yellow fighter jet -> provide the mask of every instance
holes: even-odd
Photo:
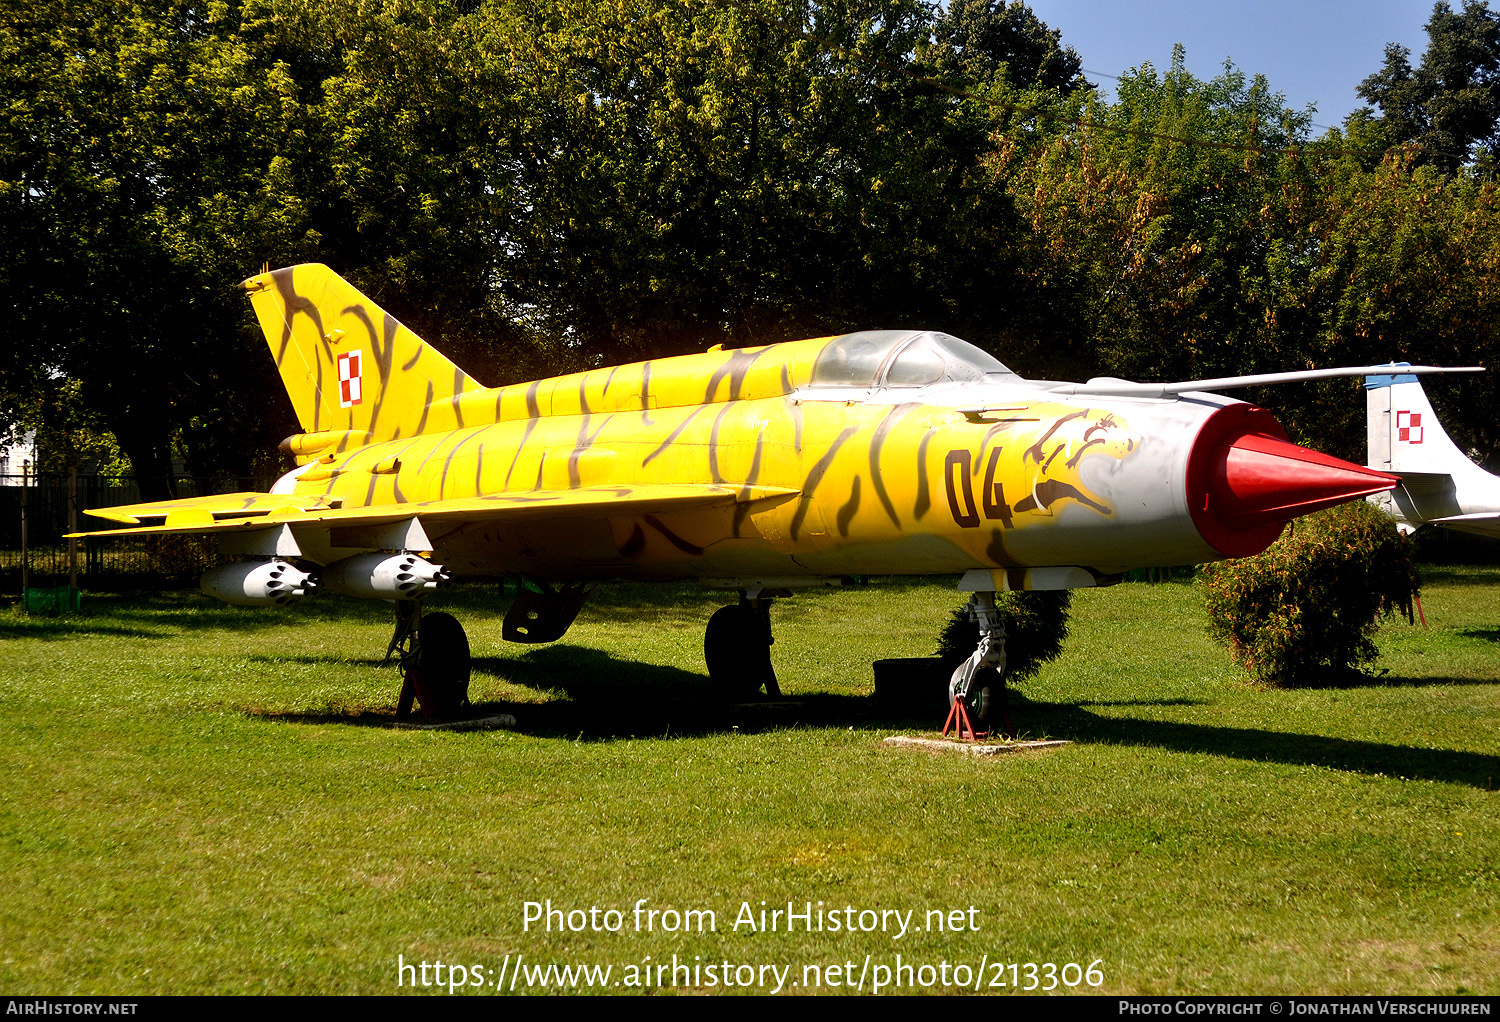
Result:
[[[875,331],[653,360],[492,389],[481,386],[325,266],[302,265],[257,275],[244,282],[304,432],[282,443],[298,464],[266,493],[239,493],[91,511],[128,527],[97,534],[212,533],[227,562],[204,574],[203,591],[236,604],[287,605],[319,584],[353,596],[398,601],[397,648],[426,710],[462,701],[468,678],[468,639],[449,615],[420,615],[420,597],[451,579],[520,578],[528,582],[503,621],[505,639],[552,642],[568,629],[594,579],[698,580],[741,595],[709,621],[705,649],[710,678],[734,696],[777,687],[770,661],[769,597],[868,573],[959,575],[982,635],[979,649],[954,676],[951,692],[982,719],[1004,663],[1003,630],[993,609],[995,591],[1107,585],[1128,569],[1196,563],[1260,552],[1294,516],[1395,487],[1396,478],[1292,445],[1268,412],[1208,390],[1328,375],[1365,375],[1369,367],[1170,384],[1097,379],[1083,385],[1027,381],[964,340],[931,331]]]

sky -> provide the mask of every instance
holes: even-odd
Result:
[[[1169,67],[1174,43],[1185,45],[1187,70],[1198,78],[1211,79],[1221,73],[1226,57],[1247,75],[1264,74],[1273,91],[1284,93],[1287,107],[1298,110],[1315,103],[1314,124],[1319,127],[1339,126],[1347,114],[1365,105],[1354,92],[1361,81],[1382,68],[1386,44],[1396,42],[1411,50],[1414,67],[1428,44],[1424,27],[1432,12],[1433,0],[1026,0],[1032,11],[1081,56],[1088,79],[1112,96],[1113,77],[1149,61],[1160,73]],[[1463,0],[1451,0],[1450,7],[1461,10]]]

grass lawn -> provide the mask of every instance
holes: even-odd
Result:
[[[391,728],[398,675],[378,662],[390,633],[386,607],[320,594],[286,611],[229,608],[192,593],[86,597],[84,616],[51,621],[0,610],[0,871],[10,888],[0,907],[0,988],[12,994],[391,993],[455,979],[539,992],[547,965],[610,967],[606,989],[742,990],[791,992],[901,983],[900,992],[1045,986],[1115,994],[1500,992],[1500,568],[1432,569],[1423,595],[1429,629],[1389,623],[1381,632],[1384,676],[1358,687],[1269,691],[1251,686],[1206,634],[1200,597],[1184,582],[1078,592],[1068,650],[1012,699],[1013,720],[1028,736],[1072,739],[1060,750],[983,759],[881,747],[882,736],[934,729],[941,720],[895,719],[872,702],[872,659],[927,655],[957,596],[948,584],[896,581],[847,592],[811,592],[776,604],[773,656],[789,706],[726,708],[707,698],[701,648],[704,622],[725,597],[687,586],[602,588],[562,643],[534,648],[499,642],[504,601],[477,587],[428,601],[464,621],[476,654],[472,696],[484,709],[514,713],[518,728],[462,733]],[[526,921],[549,901],[563,916]]]

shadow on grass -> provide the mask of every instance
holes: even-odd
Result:
[[[515,716],[517,725],[506,730],[541,738],[591,742],[606,742],[647,737],[678,738],[702,737],[733,732],[751,734],[803,726],[843,726],[856,721],[868,726],[900,726],[889,721],[879,724],[869,720],[870,709],[864,697],[821,695],[756,703],[725,703],[708,697],[663,699],[651,702],[623,698],[587,704],[560,698],[541,703],[488,700],[473,705],[457,720],[472,721],[503,714]],[[285,712],[247,706],[245,713],[255,718],[277,722],[385,728],[394,728],[406,723],[427,724],[419,715],[404,723],[395,719],[394,710],[364,707],[318,712]]]
[[[213,630],[243,632],[340,622],[363,626],[392,622],[391,604],[381,600],[364,600],[322,590],[285,608],[231,606],[189,588],[144,588],[128,591],[84,592],[84,613],[64,619],[30,619],[13,623],[0,622],[0,637],[63,637],[76,632],[146,636]],[[716,608],[736,602],[735,593],[708,589],[695,583],[614,583],[601,584],[591,595],[582,612],[583,620],[594,618],[701,630]],[[500,619],[516,597],[513,583],[502,587],[473,581],[444,591],[423,601],[425,612],[444,611],[456,615],[472,632],[489,627],[498,635]],[[882,580],[880,588],[894,592],[931,586],[932,579],[919,577]],[[817,589],[801,595],[802,604],[840,596],[838,589]]]
[[[515,731],[539,737],[602,742],[649,736],[700,736],[737,731],[751,733],[801,726],[858,726],[874,728],[933,727],[940,723],[940,713],[906,714],[864,696],[817,694],[731,703],[717,697],[706,675],[673,667],[618,659],[601,650],[556,644],[529,650],[518,658],[474,657],[472,670],[553,697],[542,701],[487,700],[473,705],[460,719],[473,720],[508,712],[517,718]],[[247,706],[245,713],[261,719],[287,722],[379,727],[395,727],[394,702],[401,682],[393,671],[392,704],[378,709],[363,705],[317,712],[286,712]],[[365,663],[378,666],[379,660],[353,660],[331,655],[246,658],[266,661]]]
[[[216,629],[248,632],[266,629],[335,622],[365,625],[392,623],[391,603],[383,600],[367,600],[321,591],[286,608],[232,606],[194,591],[144,591],[119,593],[84,593],[85,614],[65,620],[82,621],[92,618],[119,623],[152,625],[162,633]],[[704,622],[719,604],[733,601],[700,587],[668,585],[605,586],[594,593],[584,611],[613,619],[660,619],[665,615],[687,626]],[[474,584],[447,590],[424,601],[424,612],[448,611],[465,623],[482,627],[492,624],[498,634],[500,619],[515,597],[512,589],[501,595],[494,586]]]
[[[63,635],[70,632],[152,637],[206,630],[250,632],[319,623],[342,622],[362,626],[391,620],[391,609],[375,601],[366,601],[334,595],[301,601],[287,608],[233,606],[195,592],[85,594],[82,613],[58,618],[0,619],[0,637],[35,637],[40,631]]]
[[[1494,566],[1472,566],[1464,565],[1454,566],[1423,563],[1420,567],[1422,585],[1425,590],[1435,586],[1494,586],[1500,574]]]
[[[754,703],[727,703],[716,699],[704,674],[669,666],[619,659],[598,649],[557,644],[529,649],[516,658],[481,656],[473,659],[473,670],[551,697],[538,701],[487,701],[470,708],[469,720],[508,712],[518,719],[517,732],[542,737],[601,742],[646,736],[694,737],[738,730],[747,734],[801,726],[933,731],[941,727],[941,710],[905,711],[865,696],[814,694]],[[1203,705],[1203,701],[1189,698],[1052,703],[1031,701],[1019,692],[1010,693],[1011,720],[1024,731],[1084,743],[1152,747],[1255,761],[1326,767],[1368,775],[1438,781],[1494,790],[1500,782],[1500,756],[1266,730],[1103,716],[1088,708]],[[394,726],[394,697],[400,686],[393,673],[390,705],[383,707],[358,706],[315,713],[246,709],[254,717],[279,721],[378,727]],[[1352,679],[1339,686],[1428,686],[1476,683],[1474,679],[1385,677]],[[266,662],[379,664],[378,658],[351,659],[335,655],[256,656]]]
[[[710,691],[706,675],[673,667],[618,659],[601,650],[562,644],[531,648],[516,658],[475,657],[473,667],[496,678],[538,691],[562,691],[575,702],[586,703],[653,700],[664,698],[702,698]]]
[[[1348,675],[1332,676],[1306,681],[1289,683],[1279,686],[1285,691],[1305,691],[1346,690],[1376,688],[1418,688],[1463,685],[1491,685],[1500,684],[1500,678],[1489,678],[1438,676],[1369,675],[1351,671]]]
[[[239,658],[247,662],[271,664],[298,664],[312,666],[331,665],[354,666],[363,666],[377,668],[388,666],[394,671],[395,667],[394,659],[388,663],[383,657],[353,657],[335,654],[320,655],[316,654],[288,654],[284,655],[254,654]]]
[[[1176,698],[1151,700],[1085,700],[1075,705],[1082,707],[1131,707],[1154,706],[1199,706],[1208,704],[1206,700],[1180,697]],[[1011,697],[1013,706],[1020,705],[1040,705],[1028,703],[1021,697],[1012,692]]]
[[[1074,704],[1032,702],[1012,693],[1010,717],[1025,733],[1097,745],[1137,746],[1263,762],[1320,767],[1368,775],[1460,784],[1487,791],[1500,788],[1500,756],[1294,733],[1143,719],[1106,717],[1087,711],[1086,705],[1179,705],[1187,701]],[[534,737],[596,742],[647,737],[693,738],[735,731],[752,734],[796,727],[859,727],[871,730],[938,731],[940,716],[931,712],[904,712],[867,697],[824,694],[755,703],[731,704],[710,699],[696,675],[686,675],[699,683],[696,696],[661,697],[634,686],[620,686],[612,698],[558,699],[542,703],[489,701],[474,705],[463,719],[478,719],[508,712],[518,719],[514,731]],[[300,713],[249,710],[250,715],[273,721],[391,728],[397,724],[393,711],[362,707],[340,712]],[[672,685],[686,672],[660,669]]]
[[[1012,697],[1010,714],[1017,724],[1043,730],[1050,737],[1100,744],[1160,747],[1180,752],[1212,754],[1250,761],[1326,767],[1369,775],[1462,784],[1485,790],[1500,788],[1500,756],[1452,750],[1433,749],[1324,736],[1132,718],[1106,717],[1087,712],[1083,704],[1034,703]]]
[[[84,615],[53,618],[34,618],[10,621],[0,620],[0,639],[39,639],[45,641],[55,641],[85,635],[104,635],[137,638],[157,638],[164,634],[163,630],[153,631],[101,620],[96,622]]]

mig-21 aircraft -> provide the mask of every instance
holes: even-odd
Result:
[[[994,605],[995,592],[1108,585],[1130,569],[1184,565],[1259,553],[1298,515],[1391,489],[1398,479],[1293,444],[1266,410],[1212,393],[1225,388],[1371,372],[1369,367],[1159,384],[1100,378],[1081,384],[1026,380],[974,345],[933,330],[873,331],[659,359],[486,389],[323,265],[301,265],[260,274],[244,282],[303,431],[282,443],[298,465],[265,493],[238,493],[94,510],[125,527],[96,535],[213,534],[226,561],[203,575],[203,591],[232,603],[285,606],[319,585],[358,597],[396,601],[398,624],[392,644],[408,667],[400,708],[452,708],[467,692],[469,653],[464,631],[449,614],[420,614],[420,598],[451,579],[524,579],[527,583],[502,622],[505,639],[541,643],[562,637],[597,579],[696,580],[740,594],[708,622],[705,651],[710,679],[733,697],[777,688],[770,660],[769,600],[799,586],[835,584],[853,575],[958,575],[981,633],[979,647],[951,679],[951,698],[983,720],[1004,666],[1003,628]]]

